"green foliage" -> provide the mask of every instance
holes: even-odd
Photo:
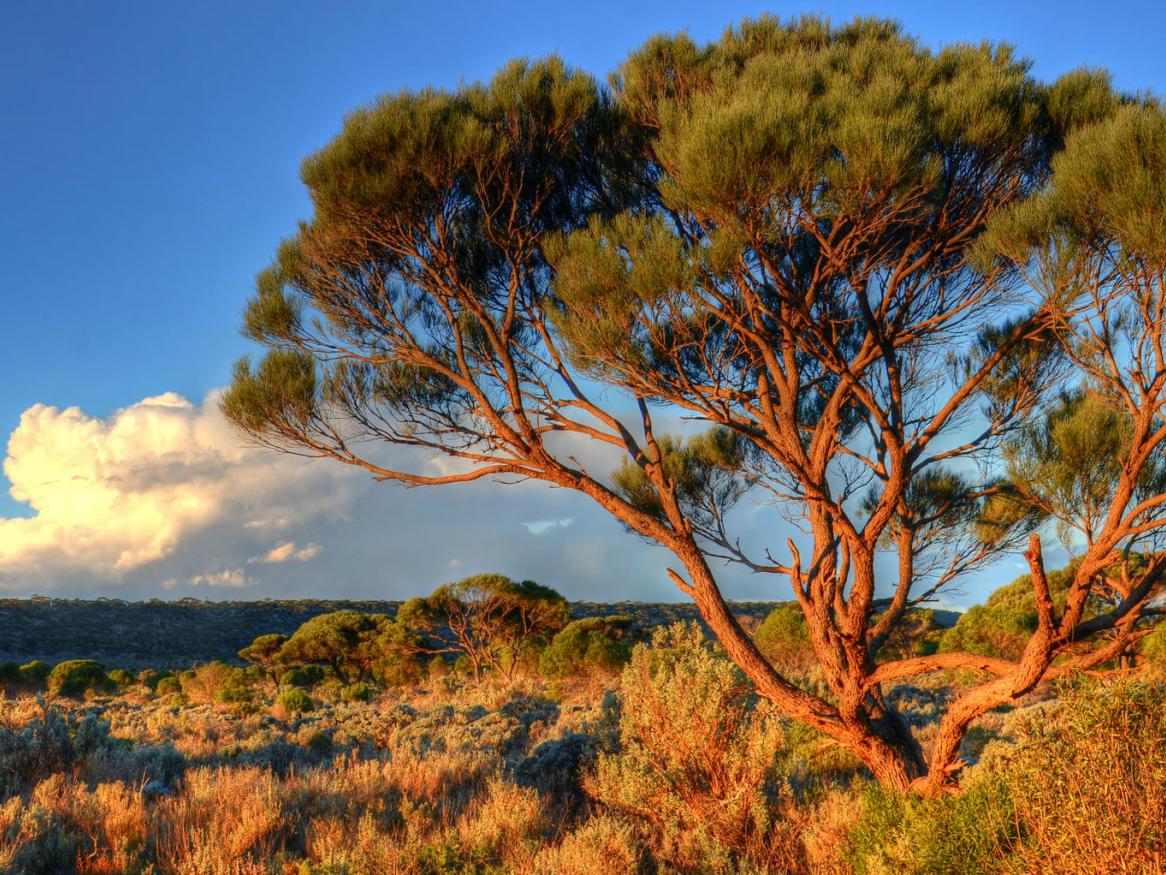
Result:
[[[108,685],[109,680],[102,665],[92,660],[70,660],[57,664],[47,678],[47,687],[49,692],[54,695],[73,697],[82,695],[87,691],[104,688]]]
[[[429,661],[426,666],[426,676],[431,680],[436,680],[449,675],[452,669],[449,661],[440,655],[434,655]]]
[[[183,692],[180,679],[173,675],[167,675],[158,679],[154,687],[155,693],[159,696],[166,696]]]
[[[1038,196],[997,216],[985,241],[1008,258],[1024,263],[1035,254],[1043,260],[1050,279],[1073,277],[1075,268],[1099,258],[1131,258],[1161,264],[1166,250],[1166,213],[1163,204],[1166,194],[1166,114],[1160,104],[1152,101],[1129,102],[1089,125],[1080,126],[1066,138],[1064,149],[1052,159],[1053,183]]]
[[[1064,394],[1046,416],[1006,444],[1005,455],[1010,477],[1023,494],[1058,520],[1062,539],[1067,543],[1074,537],[1092,537],[1108,514],[1121,469],[1127,462],[1134,423],[1127,410],[1115,400],[1106,399],[1101,393],[1079,391]],[[1166,492],[1166,457],[1160,449],[1141,465],[1137,501]]]
[[[277,697],[276,702],[290,714],[313,711],[316,705],[310,695],[300,688],[292,687],[281,691]]]
[[[108,679],[114,684],[119,687],[126,687],[135,683],[137,678],[124,668],[119,668],[113,670],[108,673]]]
[[[340,692],[340,697],[342,701],[349,702],[366,702],[370,700],[371,696],[371,692],[369,688],[365,683],[357,683],[348,685],[342,688]]]
[[[614,615],[606,617],[590,617],[571,622],[556,634],[539,658],[539,670],[544,677],[553,678],[598,674],[612,674],[620,670],[630,657],[631,649],[629,641],[632,618],[626,615]]]
[[[51,667],[39,660],[33,660],[19,667],[19,675],[21,682],[30,687],[37,687],[43,685],[47,679],[51,671]]]
[[[304,689],[310,689],[325,679],[325,671],[321,666],[315,665],[291,667],[281,675],[279,682],[281,687],[294,687]]]
[[[570,614],[567,601],[554,590],[530,580],[517,582],[498,574],[481,574],[439,587],[429,597],[412,599],[403,605],[397,615],[397,625],[416,636],[422,650],[433,654],[454,653],[465,659],[470,673],[478,680],[486,667],[510,678],[525,656],[530,657],[532,647],[538,646],[568,622]],[[535,657],[525,661],[537,664]]]
[[[244,318],[245,331],[256,340],[278,346],[254,368],[242,361],[222,406],[227,416],[241,428],[263,434],[276,423],[294,432],[319,423],[329,404],[368,401],[406,412],[419,406],[463,406],[466,397],[439,368],[414,360],[370,368],[343,361],[333,370],[290,346],[312,324],[305,316],[306,304],[324,290],[331,257],[345,249],[349,265],[377,259],[382,270],[401,279],[401,305],[408,320],[429,318],[413,307],[409,263],[396,252],[366,239],[369,224],[387,223],[422,234],[453,217],[456,231],[449,239],[452,261],[468,288],[487,288],[503,262],[498,242],[513,239],[515,223],[554,230],[572,225],[582,204],[608,205],[620,199],[618,179],[605,180],[604,167],[631,138],[607,94],[592,78],[553,59],[509,63],[488,83],[464,86],[453,93],[431,90],[391,95],[349,116],[339,137],[304,163],[302,176],[311,193],[316,216],[280,246],[274,265],[260,277]],[[476,342],[465,350],[472,360],[479,361],[484,349]],[[499,302],[487,291],[480,300],[493,310]],[[437,360],[448,358],[437,343],[429,347]],[[443,330],[430,319],[426,335]],[[467,312],[466,329],[474,334],[473,319]],[[346,324],[337,310],[329,315]]]
[[[0,663],[0,684],[15,684],[20,683],[20,664],[14,661],[4,661]]]
[[[280,654],[284,645],[288,640],[288,636],[277,633],[268,633],[255,638],[251,644],[239,650],[238,656],[260,668],[274,681],[277,676],[277,668]]]
[[[1003,784],[995,780],[984,780],[964,789],[960,794],[931,799],[903,795],[871,785],[864,790],[860,817],[848,833],[847,860],[859,875],[880,875],[891,872],[913,875],[997,875],[1008,870],[1007,861],[1017,836],[1011,797]]]
[[[732,508],[749,488],[750,480],[743,472],[750,449],[745,439],[729,429],[717,426],[705,433],[683,441],[668,435],[660,437],[659,446],[664,474],[675,487],[678,499],[688,514],[701,525],[713,525],[717,517]],[[658,493],[642,465],[628,458],[612,475],[615,488],[636,508],[659,519],[664,519],[664,511]]]
[[[805,673],[815,662],[804,617],[800,608],[795,604],[784,604],[775,608],[765,619],[754,634],[755,642],[764,656],[780,670],[793,673]]]
[[[1086,682],[1075,688],[1063,685],[1061,701],[1018,714],[1009,727],[1014,743],[993,742],[958,794],[929,799],[902,795],[870,785],[863,792],[861,813],[849,830],[845,857],[858,874],[895,872],[907,875],[965,875],[1051,871],[1084,875],[1113,871],[1153,872],[1166,846],[1166,821],[1161,804],[1166,772],[1166,687],[1151,682]]]
[[[221,661],[215,661],[184,672],[179,677],[182,691],[190,702],[200,704],[216,704],[225,705],[238,712],[245,712],[253,701],[252,679],[244,669],[229,665]]]
[[[1026,574],[993,592],[984,604],[971,607],[959,617],[955,625],[942,634],[939,650],[943,652],[966,652],[1015,660],[1019,657],[1026,643],[1037,626],[1037,614],[1031,576]],[[1063,609],[1076,568],[1073,563],[1065,568],[1046,573],[1054,606],[1058,611]],[[1087,616],[1096,609],[1090,601]]]
[[[605,804],[650,824],[661,857],[691,871],[733,871],[783,831],[776,815],[785,790],[776,757],[783,744],[782,728],[775,714],[759,709],[751,686],[738,668],[706,642],[699,627],[694,624],[654,630],[651,645],[637,645],[621,677],[618,717],[618,741],[614,750],[600,755],[590,791]]]
[[[1166,624],[1159,624],[1153,631],[1142,640],[1139,652],[1152,670],[1159,674],[1166,673]]]
[[[347,609],[315,617],[303,624],[280,648],[275,658],[282,663],[313,663],[326,665],[341,683],[370,679],[374,665],[383,657],[386,635],[394,641],[407,639],[392,620],[382,615],[369,615]]]

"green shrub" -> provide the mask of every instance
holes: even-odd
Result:
[[[456,676],[462,679],[466,679],[473,676],[473,666],[469,658],[464,655],[459,655],[453,663],[453,671]]]
[[[340,692],[340,699],[347,702],[366,702],[370,700],[371,696],[371,692],[369,688],[366,684],[359,682],[343,687]]]
[[[449,675],[451,671],[450,663],[441,655],[434,655],[427,664],[426,669],[426,675],[429,680],[433,681],[439,678]]]
[[[277,698],[277,703],[284,708],[287,712],[292,714],[313,711],[315,706],[311,697],[303,690],[297,687],[292,687],[282,691]]]
[[[20,667],[19,674],[21,683],[31,687],[39,687],[45,683],[51,671],[51,667],[39,660],[33,660]]]
[[[1140,657],[1146,666],[1157,675],[1166,674],[1166,623],[1161,623],[1147,636],[1142,640],[1139,652]]]
[[[631,618],[625,615],[615,615],[607,617],[593,617],[576,620],[557,633],[540,655],[539,671],[546,678],[559,678],[600,673],[612,674],[618,671],[630,658],[631,648],[627,641]]]
[[[280,687],[293,687],[303,689],[312,689],[325,678],[325,670],[320,666],[314,665],[296,666],[285,671],[280,678]]]
[[[108,677],[111,682],[120,687],[126,687],[135,683],[135,677],[129,671],[119,668],[109,672]]]
[[[331,752],[334,746],[332,737],[326,732],[317,730],[310,735],[306,742],[306,746],[309,750],[318,755],[325,755]]]
[[[220,703],[238,707],[250,705],[254,698],[254,692],[250,684],[250,680],[243,671],[224,677],[214,695],[214,700]]]
[[[400,687],[415,686],[421,680],[423,667],[421,663],[412,655],[403,655],[394,651],[390,651],[376,661],[370,675],[380,684],[386,687]]]
[[[182,687],[180,679],[173,675],[167,675],[157,679],[154,685],[154,690],[157,695],[163,696],[182,692]]]
[[[47,679],[48,690],[52,695],[74,697],[83,695],[87,691],[107,686],[109,681],[102,665],[92,660],[81,659],[64,661],[53,668]]]
[[[849,845],[844,857],[858,875],[880,875],[892,872],[904,875],[994,875],[1005,872],[1017,835],[1010,794],[1001,782],[990,776],[966,786],[960,794],[931,799],[900,794],[871,784],[863,794],[860,817],[848,833]]]
[[[773,665],[788,673],[805,673],[816,664],[803,613],[797,605],[783,604],[773,609],[755,632],[754,638],[759,650]]]

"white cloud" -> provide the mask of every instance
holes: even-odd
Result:
[[[252,557],[246,561],[250,564],[277,564],[291,561],[298,562],[305,562],[309,561],[319,554],[323,548],[318,544],[310,543],[299,549],[294,541],[288,541],[274,547],[263,555]]]
[[[253,585],[257,582],[246,575],[242,568],[234,568],[215,573],[198,574],[181,581],[177,578],[167,578],[162,585],[165,589],[174,589],[180,586],[198,587],[204,585],[210,587],[242,588]]]
[[[348,468],[243,447],[218,410],[218,392],[196,405],[173,392],[141,400],[102,419],[74,407],[63,409],[38,404],[25,411],[10,438],[3,467],[13,499],[27,503],[33,512],[29,517],[0,518],[0,584],[23,585],[38,578],[52,582],[70,569],[110,581],[174,555],[184,544],[212,527],[226,525],[253,538],[325,516],[342,516],[364,481]],[[300,548],[288,541],[266,554],[265,561],[307,561],[320,551],[316,543]],[[206,565],[196,559],[183,563],[187,573],[167,576],[210,586],[216,573],[203,574]]]
[[[541,536],[554,529],[559,528],[568,528],[575,520],[571,517],[564,517],[553,519],[543,519],[531,521],[525,521],[521,524],[528,529],[530,534],[537,536]]]

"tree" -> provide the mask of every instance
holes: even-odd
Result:
[[[526,647],[548,637],[565,625],[569,618],[566,599],[552,589],[531,581],[516,582],[502,575],[482,574],[439,587],[429,597],[412,599],[401,607],[397,619],[401,626],[420,634],[424,651],[429,654],[456,653],[467,658],[475,680],[480,680],[483,668],[489,667],[508,678],[512,677],[519,658]]]
[[[1081,70],[1045,85],[1005,47],[961,45],[931,52],[885,21],[863,20],[838,28],[812,17],[786,24],[767,18],[744,23],[705,47],[683,36],[655,38],[628,59],[605,88],[554,59],[508,65],[488,84],[394,95],[351,115],[339,137],[303,165],[315,213],[280,249],[244,313],[245,333],[269,349],[259,363],[240,362],[222,410],[255,443],[362,467],[377,478],[419,485],[531,479],[579,491],[676,558],[668,571],[763,697],[852,750],[886,786],[936,793],[955,780],[959,741],[975,719],[1061,672],[1106,658],[1105,647],[1078,654],[1080,642],[1106,631],[1114,649],[1128,646],[1164,568],[1157,559],[1137,573],[1106,577],[1133,545],[1158,533],[1165,494],[1142,474],[1166,437],[1160,425],[1166,380],[1162,330],[1166,123],[1161,107],[1115,95],[1105,74]],[[973,569],[1025,544],[1039,623],[1015,661],[962,651],[889,659],[879,651],[915,610]],[[1117,479],[1087,520],[1024,459],[1060,449],[1039,439],[1049,392],[1066,386],[1095,395],[1123,423]],[[766,659],[724,602],[714,564],[725,559],[785,582],[800,608],[826,693],[802,690]],[[882,691],[915,675],[955,667],[985,672],[988,680],[954,699],[926,753]],[[1078,566],[1061,611],[1050,602],[1039,536],[1052,521],[1077,533]],[[768,495],[798,530],[774,522],[775,543],[757,554],[734,537],[732,507],[744,494]],[[612,478],[586,470],[571,447],[585,439],[625,460]],[[1113,609],[1086,620],[1083,607],[1097,586],[1113,589]],[[684,417],[709,427],[702,435],[666,435],[661,424]],[[379,441],[414,449],[391,464],[368,449]],[[451,458],[444,474],[422,465],[426,452]]]
[[[271,679],[272,683],[278,685],[279,671],[279,655],[284,645],[288,640],[288,636],[278,633],[271,633],[257,636],[252,643],[238,652],[239,657],[257,666]]]
[[[317,616],[304,623],[281,647],[277,659],[282,663],[322,663],[328,666],[339,681],[344,684],[368,678],[380,655],[379,641],[386,628],[393,625],[393,621],[382,615],[372,615],[350,610],[341,610]]]

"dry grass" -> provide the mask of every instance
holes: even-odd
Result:
[[[264,710],[244,715],[210,705],[141,698],[53,705],[28,699],[0,701],[0,776],[8,788],[0,798],[0,873],[93,873],[97,875],[434,875],[589,875],[593,873],[949,873],[1053,871],[1073,873],[1162,871],[1166,860],[1166,728],[1161,687],[1112,688],[1014,713],[995,720],[993,741],[970,776],[997,795],[969,793],[935,805],[877,796],[853,766],[824,750],[821,739],[753,706],[733,669],[699,651],[696,642],[674,637],[628,667],[621,699],[600,705],[608,690],[584,684],[558,688],[565,698],[550,702],[535,683],[409,691],[357,704],[321,701],[318,711],[280,721]],[[978,853],[965,841],[1004,848],[1008,859]]]

